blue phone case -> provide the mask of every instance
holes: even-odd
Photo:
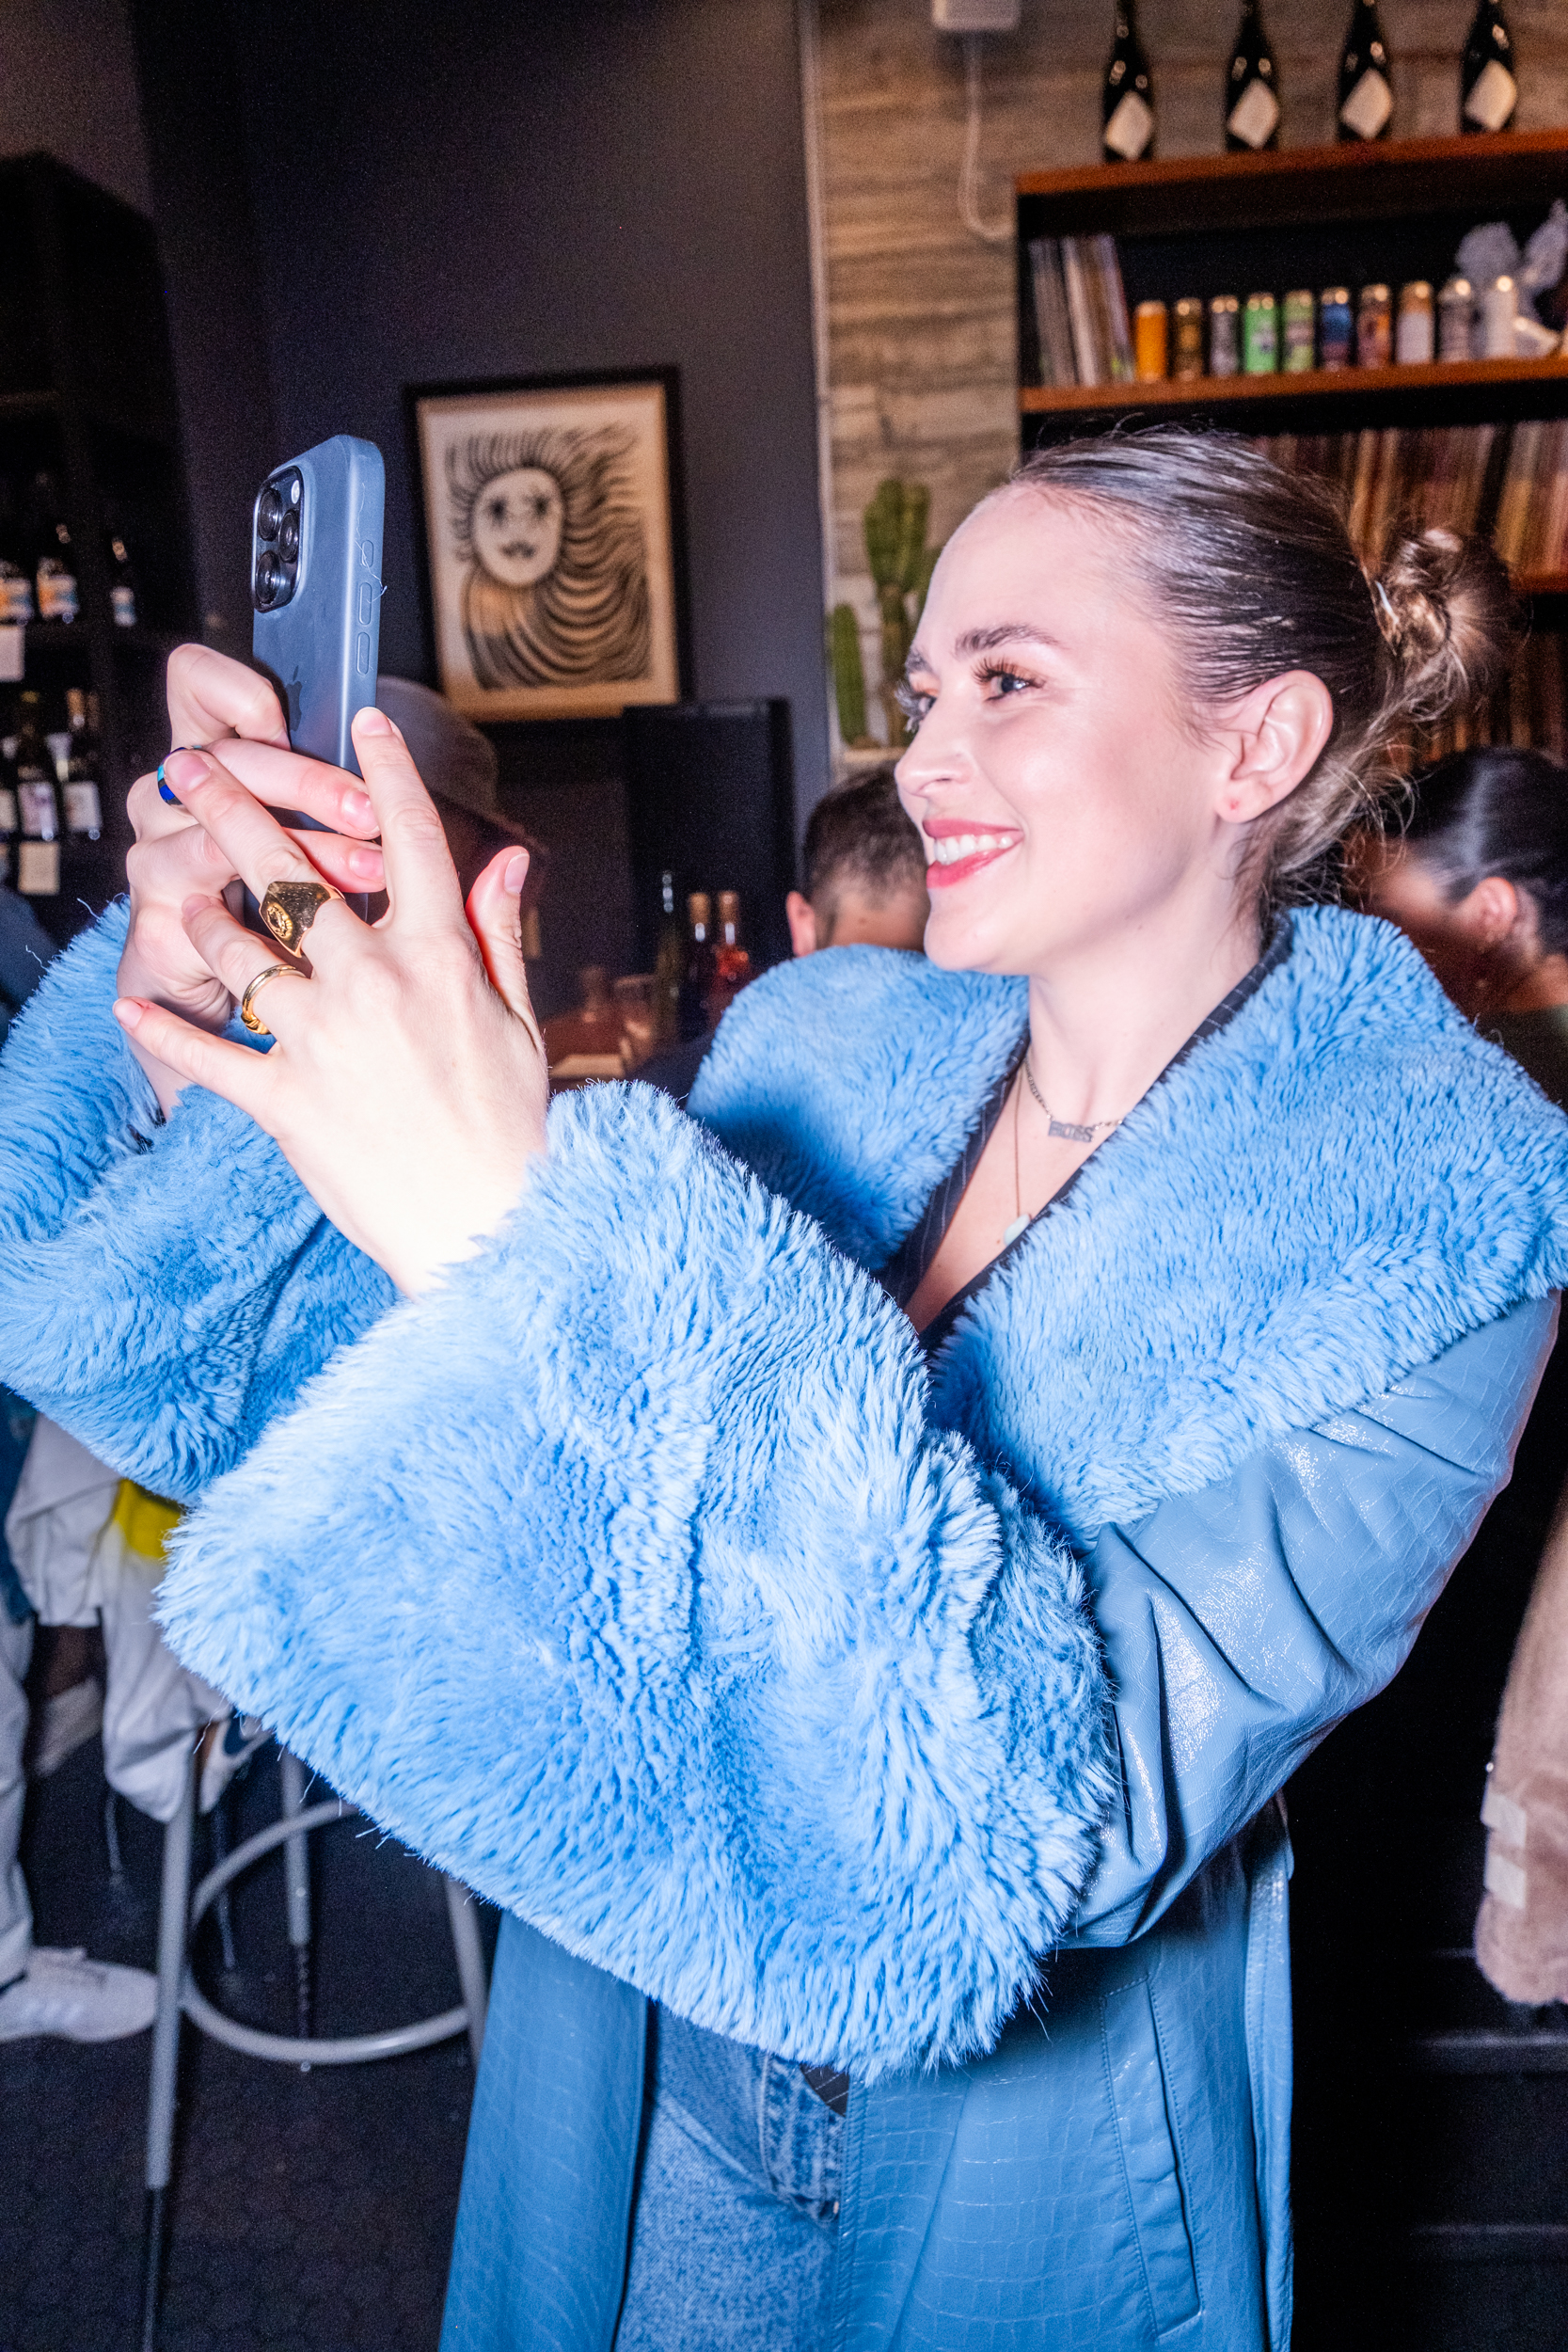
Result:
[[[365,440],[341,434],[272,470],[254,502],[252,545],[253,655],[280,693],[293,749],[360,773],[349,731],[355,714],[376,700],[385,475],[380,451]],[[294,514],[297,545],[279,560],[280,524],[266,530],[278,509],[262,507],[276,494],[283,515]],[[273,564],[271,604],[262,566]]]

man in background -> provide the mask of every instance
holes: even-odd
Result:
[[[891,764],[832,789],[813,809],[803,842],[805,891],[791,891],[784,901],[793,951],[797,958],[827,949],[860,945],[920,952],[929,908],[923,841],[898,800]],[[661,1089],[684,1107],[716,1031],[656,1053],[631,1074]]]

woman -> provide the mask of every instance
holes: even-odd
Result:
[[[1432,1669],[1439,1677],[1444,1747],[1470,1765],[1469,1803],[1480,1781],[1469,1749],[1492,1750],[1483,1816],[1488,1827],[1486,1890],[1476,1925],[1475,1956],[1491,1981],[1512,2000],[1538,2005],[1568,1998],[1568,1527],[1560,1503],[1568,1467],[1568,1353],[1557,1349],[1518,1451],[1513,1476],[1442,1609]],[[1459,1008],[1517,1059],[1559,1107],[1568,1106],[1568,771],[1538,751],[1481,749],[1448,759],[1418,781],[1402,835],[1372,846],[1361,860],[1367,903],[1409,934]]]
[[[356,727],[365,787],[292,756],[259,682],[209,654],[174,662],[176,756],[135,787],[132,905],[67,959],[8,1059],[0,1373],[135,1475],[195,1503],[164,1605],[182,1653],[387,1826],[507,1906],[448,2298],[446,2346],[1100,2344],[1283,2345],[1289,2334],[1287,1856],[1275,1791],[1327,1726],[1389,1677],[1505,1470],[1568,1276],[1564,1122],[1457,1015],[1397,934],[1326,907],[1274,918],[1380,787],[1406,718],[1475,690],[1503,644],[1495,567],[1484,551],[1428,533],[1370,586],[1333,508],[1238,443],[1166,433],[1055,450],[975,510],[937,566],[908,681],[916,731],[899,782],[930,852],[929,959],[851,949],[766,976],[728,1014],[685,1118],[635,1084],[565,1097],[550,1111],[515,941],[520,855],[487,868],[463,911],[413,764],[375,712]],[[267,804],[326,819],[309,854],[337,885],[392,894],[375,932],[328,898],[309,931],[309,977],[277,967],[223,906],[225,882],[309,885],[313,869]],[[239,997],[277,1033],[264,1057],[221,1034]]]

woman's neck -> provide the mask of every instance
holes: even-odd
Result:
[[[1053,962],[1049,972],[1030,976],[1030,1057],[1033,1073],[1056,1120],[1086,1126],[1125,1116],[1207,1016],[1254,966],[1260,951],[1258,918],[1250,910],[1216,932],[1212,906],[1188,922],[1165,916]]]
[[[1544,957],[1494,1006],[1497,1011],[1507,1014],[1552,1009],[1568,1004],[1568,955],[1559,953]]]

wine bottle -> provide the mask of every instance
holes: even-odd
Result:
[[[702,1036],[710,1024],[708,999],[715,974],[715,957],[711,932],[711,905],[707,893],[697,892],[688,896],[689,935],[678,1004],[678,1033],[683,1041]]]
[[[0,882],[10,882],[13,878],[20,824],[15,765],[16,735],[12,733],[0,739]]]
[[[710,1015],[719,1019],[752,977],[752,959],[740,937],[740,899],[737,891],[722,891],[718,894],[718,934],[715,946],[715,974],[709,996]]]
[[[1136,28],[1135,0],[1115,0],[1113,44],[1106,68],[1102,90],[1102,155],[1109,163],[1132,162],[1152,158],[1156,125],[1154,96],[1147,56]]]
[[[1460,131],[1465,134],[1496,133],[1506,130],[1513,119],[1518,97],[1513,44],[1500,0],[1480,0],[1462,58],[1460,80]]]
[[[17,886],[21,894],[36,898],[56,898],[60,887],[60,825],[55,766],[42,734],[40,695],[30,690],[20,696],[20,724],[15,753],[20,825]]]
[[[652,997],[651,1040],[656,1045],[673,1043],[679,1036],[679,1000],[686,961],[686,940],[676,912],[673,873],[665,870],[660,877],[661,924],[656,959]]]
[[[63,787],[66,834],[96,843],[102,837],[103,824],[100,764],[97,732],[90,720],[87,696],[82,689],[68,689],[66,699],[70,730],[66,777]]]
[[[1276,64],[1263,24],[1259,0],[1243,0],[1242,17],[1227,75],[1224,104],[1227,151],[1261,151],[1278,147],[1281,114]]]
[[[35,480],[34,500],[37,538],[36,571],[39,619],[43,622],[74,623],[79,615],[79,589],[71,541],[54,479],[47,471],[40,471]]]
[[[24,626],[35,619],[34,583],[24,552],[14,487],[8,479],[0,478],[0,625]]]
[[[1338,135],[1341,141],[1380,139],[1389,136],[1393,107],[1390,58],[1375,0],[1356,0],[1341,56],[1338,84]]]
[[[138,605],[135,580],[125,541],[118,529],[111,531],[108,543],[110,562],[110,596],[112,618],[115,625],[121,628],[135,628],[138,619]]]

